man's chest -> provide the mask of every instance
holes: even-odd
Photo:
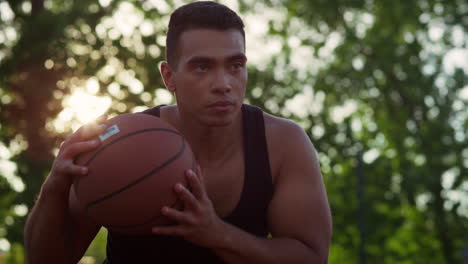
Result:
[[[216,211],[220,217],[226,217],[235,209],[241,197],[244,183],[245,173],[245,166],[242,153],[238,153],[232,158],[216,166],[211,166],[208,164],[202,167],[202,172],[204,179],[207,193],[213,204]]]

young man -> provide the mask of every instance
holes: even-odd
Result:
[[[259,108],[242,104],[247,83],[245,40],[242,20],[231,9],[213,2],[195,2],[179,8],[171,16],[167,40],[167,62],[162,63],[161,72],[167,88],[175,94],[177,105],[157,107],[144,112],[159,116],[177,128],[190,144],[200,167],[194,172],[190,170],[185,175],[189,183],[189,188],[178,183],[173,189],[184,203],[183,211],[166,207],[160,212],[178,224],[171,226],[155,227],[150,235],[128,236],[109,232],[106,263],[282,263],[326,263],[331,237],[331,217],[325,190],[313,146],[302,129],[293,122],[263,113]],[[68,207],[68,201],[72,179],[86,173],[86,168],[72,163],[77,154],[99,147],[97,136],[105,130],[103,116],[93,124],[87,125],[68,137],[62,146],[49,176],[44,183],[38,200],[27,222],[25,235],[28,263],[76,263],[82,256],[100,227],[93,224],[82,211]]]

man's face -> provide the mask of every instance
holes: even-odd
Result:
[[[244,98],[247,81],[246,59],[243,35],[237,30],[228,30],[222,31],[206,29],[193,29],[181,33],[178,50],[177,68],[172,70],[172,86],[168,88],[175,92],[178,106],[181,111],[202,123],[209,126],[221,126],[229,124],[239,112]]]

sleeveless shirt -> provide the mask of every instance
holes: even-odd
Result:
[[[266,237],[269,233],[267,222],[267,210],[273,194],[273,186],[265,133],[265,128],[262,110],[254,106],[244,104],[242,107],[243,139],[245,174],[244,182],[240,199],[234,210],[223,220],[247,232],[260,237]],[[152,263],[157,264],[180,263],[224,263],[210,249],[199,247],[179,237],[156,235],[124,235],[109,231],[107,239],[107,258],[103,264]],[[160,117],[160,105],[142,112]]]

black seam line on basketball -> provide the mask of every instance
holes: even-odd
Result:
[[[98,150],[98,151],[93,154],[88,161],[84,163],[84,166],[89,166],[89,165],[99,154],[112,145],[118,142],[131,136],[137,135],[138,134],[147,132],[152,131],[163,131],[168,132],[182,136],[179,132],[174,130],[162,128],[152,128],[150,129],[145,129],[129,133],[123,136],[112,141]],[[77,178],[75,188],[76,191],[78,191],[80,182],[80,178]]]
[[[147,173],[143,176],[124,187],[113,192],[87,204],[86,209],[86,211],[88,211],[90,207],[94,206],[94,205],[110,198],[128,189],[141,182],[165,167],[178,158],[184,152],[185,148],[185,141],[182,136],[178,133],[177,134],[181,136],[182,141],[182,145],[179,151],[171,158],[165,162],[160,166]]]
[[[147,173],[143,176],[127,185],[126,186],[100,198],[87,204],[86,210],[98,203],[108,199],[115,195],[116,195],[128,189],[141,182],[150,176],[156,173],[168,165],[179,157],[184,152],[185,148],[185,141],[181,135],[182,143],[182,145],[179,151],[171,158],[165,162],[160,166]]]
[[[163,215],[159,212],[158,212],[148,220],[144,222],[139,224],[123,225],[108,225],[105,227],[110,228],[121,229],[132,228],[146,225],[154,221],[159,218],[163,217]],[[180,199],[176,199],[176,201],[169,207],[174,208],[180,201]]]
[[[137,135],[138,134],[147,132],[152,131],[164,131],[179,135],[180,136],[182,135],[178,132],[174,130],[161,128],[156,128],[158,129],[145,129],[129,133],[119,138],[118,138],[104,146],[95,153],[94,154],[85,164],[85,166],[89,166],[89,165],[96,157],[98,155],[103,151],[112,145],[131,136]]]

